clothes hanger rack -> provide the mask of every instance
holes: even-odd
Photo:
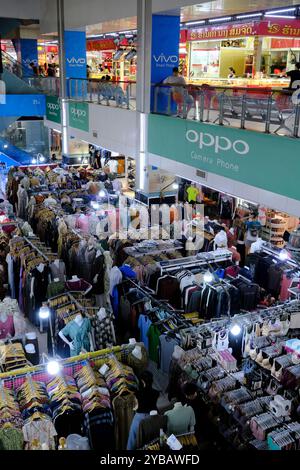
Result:
[[[65,359],[60,362],[62,366],[62,373],[70,374],[70,368],[73,372],[87,363],[96,364],[97,367],[109,356],[114,355],[119,359],[121,359],[123,351],[132,351],[138,342],[134,344],[127,344],[119,346],[116,346],[98,351],[82,354],[82,355]],[[49,381],[49,376],[46,371],[46,364],[41,364],[39,365],[25,368],[3,373],[0,374],[0,381],[4,387],[13,388],[18,379],[25,379],[29,377],[33,382],[38,381],[45,382]]]
[[[48,263],[50,262],[49,258],[31,242],[27,237],[23,237],[24,239],[32,248],[34,250]]]

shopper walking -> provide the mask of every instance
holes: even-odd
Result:
[[[137,399],[137,408],[130,429],[127,445],[127,450],[135,450],[137,447],[137,438],[140,424],[142,420],[149,416],[150,412],[157,409],[157,401],[159,396],[159,392],[152,387],[153,383],[153,374],[149,371],[144,371],[140,377],[140,385],[139,390],[136,395]]]

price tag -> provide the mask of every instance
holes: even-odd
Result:
[[[171,448],[169,449],[176,450],[181,450],[182,448],[182,446],[178,439],[176,438],[174,434],[172,434],[167,440],[167,445]]]

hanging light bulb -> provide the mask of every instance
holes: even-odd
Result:
[[[103,198],[103,196],[104,198],[106,194],[104,190],[100,190],[99,195],[99,197]]]
[[[238,324],[234,324],[230,329],[230,333],[231,332],[233,336],[238,336],[241,332],[241,328]]]
[[[50,315],[50,311],[48,307],[46,306],[42,306],[39,310],[39,318],[42,319],[48,319]]]
[[[204,275],[203,279],[205,283],[208,283],[213,281],[214,279],[214,277],[210,271],[207,271]]]
[[[60,369],[60,365],[58,361],[54,360],[50,360],[47,364],[46,368],[49,375],[57,375],[59,373]]]
[[[92,201],[91,204],[92,208],[96,210],[99,210],[100,208],[100,204],[96,201]]]
[[[288,259],[289,256],[287,251],[284,248],[279,254],[279,256],[280,260],[284,261],[284,260]]]

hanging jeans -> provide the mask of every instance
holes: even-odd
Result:
[[[135,450],[136,448],[138,431],[139,429],[140,422],[144,419],[150,415],[147,413],[136,413],[131,424],[128,440],[127,445],[127,450]]]

